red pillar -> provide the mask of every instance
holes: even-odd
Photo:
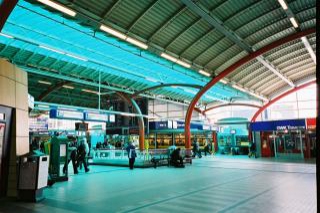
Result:
[[[191,149],[191,137],[190,126],[192,115],[192,113],[197,103],[202,96],[204,94],[212,87],[223,78],[241,66],[261,55],[271,50],[284,44],[302,37],[316,32],[316,28],[311,28],[313,29],[310,29],[292,34],[284,38],[278,40],[270,44],[263,47],[255,52],[251,53],[245,57],[241,59],[223,71],[221,72],[203,87],[196,95],[191,102],[188,108],[185,121],[185,137],[186,143],[185,145],[187,149]]]

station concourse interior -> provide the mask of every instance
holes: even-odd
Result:
[[[0,212],[192,212],[317,212],[318,176],[316,169],[319,153],[317,129],[319,122],[319,89],[316,47],[317,0],[171,0],[98,0],[94,1],[74,0],[2,0],[0,4]]]

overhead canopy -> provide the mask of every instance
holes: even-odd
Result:
[[[190,0],[173,1],[157,0],[130,1],[126,0],[109,1],[63,0],[56,1],[78,13],[75,17],[68,16],[38,2],[31,1],[19,1],[1,32],[14,37],[14,39],[0,36],[0,56],[7,58],[24,69],[33,73],[30,77],[30,93],[37,98],[40,94],[37,80],[39,75],[55,84],[60,81],[78,79],[105,86],[104,93],[107,89],[130,93],[160,84],[175,83],[190,83],[203,86],[211,79],[197,72],[201,69],[210,73],[212,77],[248,54],[274,41],[298,31],[316,27],[316,0],[303,0],[287,1],[290,13],[282,8],[277,1],[222,1],[200,0],[195,3]],[[239,68],[225,79],[229,84],[219,84],[212,88],[201,100],[204,104],[216,101],[247,100],[260,100],[248,92],[264,97],[270,97],[282,90],[293,86],[302,81],[314,78],[316,71],[315,63],[303,40],[296,40],[271,51],[262,57]],[[168,87],[149,91],[144,95],[183,102],[191,100],[199,89]],[[103,32],[99,28],[102,23],[148,45],[148,49],[144,50]],[[46,97],[46,101],[67,103],[71,96],[59,90]],[[189,69],[167,60],[159,55],[164,52],[191,65]],[[316,35],[312,34],[306,38],[314,54],[316,50]],[[294,17],[298,24],[297,29],[291,24],[289,15]],[[239,86],[247,92],[234,89],[231,85]],[[76,85],[81,89],[86,88],[79,81]],[[59,100],[53,97],[60,96]],[[74,90],[74,95],[79,94]]]

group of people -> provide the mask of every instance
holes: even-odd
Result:
[[[192,148],[193,153],[192,157],[195,158],[197,155],[200,158],[202,158],[202,156],[199,143],[198,141],[194,140],[193,145],[192,143],[193,147],[193,150]],[[203,150],[206,157],[207,154],[211,155],[212,153],[212,148],[210,143],[206,142]]]
[[[63,168],[63,172],[66,173],[68,165],[70,162],[71,160],[73,166],[74,174],[78,174],[78,169],[82,169],[82,165],[84,168],[86,173],[90,171],[89,170],[87,163],[86,157],[89,156],[90,149],[88,144],[86,138],[82,138],[81,140],[80,138],[78,143],[76,139],[74,139],[72,143],[71,141],[68,145],[68,158]]]

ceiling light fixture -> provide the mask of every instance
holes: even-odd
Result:
[[[248,92],[243,88],[241,87],[234,84],[233,86],[232,84],[232,87],[239,90],[243,92]]]
[[[53,84],[51,82],[39,80],[38,83],[49,85]]]
[[[82,89],[81,91],[94,94],[98,94],[98,92],[96,91],[91,90],[87,89]]]
[[[184,91],[192,94],[197,94],[197,92],[189,89],[184,89]]]
[[[148,81],[155,82],[159,82],[155,79],[150,77],[146,77],[144,78]]]
[[[52,1],[48,0],[38,0],[38,1],[55,9],[60,11],[73,17],[76,16],[76,12],[65,7]]]
[[[2,33],[0,33],[0,35],[8,38],[13,39],[14,37],[13,36]]]
[[[160,56],[173,62],[176,62],[178,60],[176,58],[165,53],[161,53],[161,55]]]
[[[75,89],[73,88],[75,87],[67,85],[63,85],[63,88],[71,89]]]
[[[169,55],[165,53],[161,53],[160,56],[166,59],[179,64],[187,68],[190,68],[191,66],[190,64],[174,57]]]
[[[290,20],[292,24],[295,28],[298,28],[298,24],[295,18],[293,17],[291,17]]]
[[[316,56],[310,44],[305,36],[303,37],[301,37],[301,39],[310,55],[315,64],[317,64],[316,61]]]
[[[110,34],[121,39],[125,40],[127,37],[126,35],[118,31],[104,25],[101,25],[100,28],[101,30]]]
[[[210,73],[207,72],[203,70],[199,70],[199,73],[208,77],[210,77]]]
[[[144,44],[144,43],[132,38],[128,37],[127,36],[126,41],[128,41],[130,43],[135,45],[143,49],[148,49],[148,45]]]
[[[286,9],[287,11],[288,7],[286,3],[285,0],[278,0],[279,3],[285,11]]]
[[[227,84],[228,82],[226,80],[222,79],[219,81],[224,84]]]
[[[66,53],[66,55],[71,57],[77,59],[84,61],[88,61],[88,59],[77,56],[72,54]]]
[[[44,49],[48,50],[61,54],[67,54],[65,52],[57,50],[58,49],[54,49],[46,46],[40,45],[39,46],[39,47]]]
[[[191,66],[191,65],[181,60],[177,60],[176,63],[181,65],[187,68],[190,68]]]

